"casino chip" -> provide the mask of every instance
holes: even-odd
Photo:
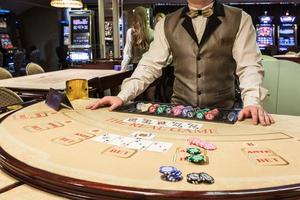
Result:
[[[197,114],[196,112],[196,118],[200,119],[204,119],[204,113],[203,113],[200,111],[199,110]]]
[[[155,113],[157,109],[159,106],[159,104],[154,104],[152,105],[148,108],[148,112],[151,113]]]
[[[187,148],[187,153],[194,155],[201,154],[201,150],[198,148]]]
[[[202,175],[201,177],[199,173],[190,173],[188,174],[187,175],[187,182],[191,183],[192,184],[199,184],[203,182],[204,181]]]
[[[205,115],[205,119],[209,121],[215,120],[214,119],[215,117],[213,113],[209,112],[206,112]]]
[[[231,112],[227,115],[227,119],[231,122],[236,122],[237,120],[237,114],[235,112]]]
[[[180,116],[184,107],[185,106],[179,105],[172,108],[173,117],[174,116],[177,117],[175,116]]]
[[[153,104],[149,103],[146,103],[148,104],[142,104],[141,107],[141,111],[144,112],[148,111],[149,107]]]
[[[161,105],[157,108],[156,112],[157,114],[161,114],[164,113],[167,107],[167,105]]]
[[[182,109],[182,113],[181,113],[183,117],[188,117],[188,113],[192,111],[193,111],[193,107],[191,106],[187,106]]]
[[[208,174],[204,172],[200,172],[202,173],[191,173],[187,174],[187,182],[191,183],[192,184],[198,184],[202,183],[213,184],[215,182],[213,177]]]
[[[218,148],[213,144],[197,138],[191,138],[189,139],[188,140],[189,144],[192,145],[199,146],[197,147],[203,148],[207,150],[215,150]]]
[[[172,113],[172,106],[168,106],[167,104],[165,111],[166,114],[171,115]]]
[[[202,177],[204,183],[211,184],[213,184],[215,181],[213,177],[206,173],[202,172],[198,174],[200,175],[198,176]]]
[[[189,118],[193,118],[195,114],[193,111],[188,111],[187,114],[188,119]]]
[[[198,154],[197,155],[193,155],[187,156],[187,157],[186,159],[190,162],[197,164],[200,164],[206,162],[206,157],[204,155]]]
[[[220,113],[220,111],[216,108],[210,111],[216,118]]]
[[[144,103],[140,102],[136,104],[136,109],[140,111],[142,110],[142,105],[143,107]]]
[[[171,174],[172,172],[176,172],[177,170],[175,167],[171,166],[161,166],[159,172],[165,175]]]
[[[173,182],[177,182],[182,180],[183,179],[182,174],[182,172],[176,168],[172,166],[161,166],[159,170],[160,173],[162,173],[161,178],[166,181]]]

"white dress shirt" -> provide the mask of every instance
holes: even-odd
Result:
[[[127,69],[127,67],[131,60],[132,56],[132,28],[130,28],[127,30],[126,37],[126,41],[125,46],[123,52],[123,59],[121,63],[121,71],[126,71]]]
[[[253,105],[260,105],[261,101],[266,96],[266,90],[261,86],[264,75],[264,71],[261,62],[262,59],[260,51],[256,43],[256,34],[251,17],[246,12],[242,11],[240,26],[233,46],[232,53],[237,65],[236,73],[239,77],[241,93],[244,106]],[[169,45],[164,32],[164,25],[165,19],[161,19],[155,27],[154,36],[154,40],[151,44],[148,52],[145,53],[131,77],[124,80],[121,89],[121,91],[118,95],[125,103],[130,100],[134,99],[138,95],[144,91],[155,79],[160,77],[162,72],[162,68],[165,67],[169,56],[171,54]],[[207,19],[201,15],[192,19],[194,29],[199,41],[200,41],[204,32]]]

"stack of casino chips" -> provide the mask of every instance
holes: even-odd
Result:
[[[197,119],[202,119],[200,120],[205,119],[205,113],[206,113],[210,110],[206,108],[207,109],[203,109],[197,108],[195,110],[195,115]]]
[[[176,117],[176,116],[180,116],[181,115],[184,108],[184,106],[182,105],[176,105],[178,106],[174,106],[172,109],[172,115]]]
[[[215,119],[220,113],[218,109],[209,110],[208,108],[203,108],[205,109],[196,109],[196,113],[195,114],[196,118],[201,119],[203,119],[211,121]]]
[[[136,110],[143,112],[148,112],[150,106],[152,106],[152,104],[150,103],[144,103],[140,102],[136,104]]]
[[[171,115],[172,113],[173,106],[171,105],[167,105],[165,111],[165,112],[167,115]]]
[[[136,104],[136,109],[140,111],[142,110],[142,105],[143,107],[144,103],[140,102]]]
[[[182,111],[182,116],[185,117],[189,118],[193,118],[195,114],[194,110],[192,106],[187,106],[183,108]]]
[[[188,182],[192,184],[198,184],[202,183],[213,184],[215,182],[213,177],[206,173],[202,172],[200,173],[191,173],[187,174],[187,182]]]
[[[159,105],[156,110],[157,115],[158,114],[162,114],[165,113],[167,108],[168,108],[168,105],[161,104],[163,105]]]
[[[215,119],[215,116],[216,118],[219,114],[219,110],[218,109],[214,109],[205,113],[205,119],[211,121]]]
[[[189,139],[188,140],[188,141],[190,145],[194,145],[207,150],[214,150],[218,148],[213,144],[197,138],[191,138]]]
[[[187,153],[191,154],[190,155],[186,157],[186,160],[192,163],[198,164],[202,164],[206,162],[206,158],[205,155],[200,154],[202,153],[200,149],[198,148],[187,148]]]
[[[172,166],[161,166],[159,170],[159,171],[162,175],[161,178],[166,181],[173,182],[177,182],[182,180],[183,179],[182,174],[182,172],[176,168]]]

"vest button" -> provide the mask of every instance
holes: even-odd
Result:
[[[198,61],[202,59],[201,58],[199,54],[198,53],[197,58]]]
[[[196,76],[199,78],[203,77],[202,76],[202,73],[200,73]]]
[[[198,95],[201,95],[203,93],[200,91],[198,91]]]

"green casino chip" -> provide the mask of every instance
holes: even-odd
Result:
[[[198,148],[187,148],[187,153],[192,154],[190,155],[194,155],[201,154],[201,150]]]
[[[164,113],[167,107],[167,105],[160,105],[157,109],[156,113],[159,114],[160,114]]]
[[[196,113],[196,118],[200,119],[204,119],[205,116],[203,112],[199,111]]]
[[[206,162],[206,159],[204,155],[198,154],[196,155],[192,155],[187,157],[187,159],[188,161],[193,163],[200,164]]]

